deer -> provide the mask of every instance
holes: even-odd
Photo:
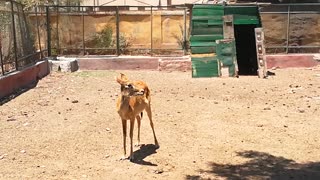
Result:
[[[140,146],[140,132],[141,120],[143,115],[143,111],[146,111],[148,117],[150,121],[150,125],[152,129],[155,144],[156,148],[159,148],[159,144],[155,134],[154,125],[152,119],[151,104],[151,98],[150,91],[146,83],[140,80],[134,81],[129,80],[125,74],[120,73],[120,76],[116,77],[116,81],[120,84],[121,88],[121,93],[118,97],[116,106],[117,110],[122,122],[123,136],[123,147],[124,153],[120,160],[128,159],[126,156],[126,147],[127,125],[127,121],[130,120],[130,153],[129,160],[132,162],[134,160],[133,149],[133,134],[135,119],[137,120],[138,128],[138,139],[137,146]]]

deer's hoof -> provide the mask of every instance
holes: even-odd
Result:
[[[128,157],[124,156],[123,156],[118,160],[122,161],[128,159]]]

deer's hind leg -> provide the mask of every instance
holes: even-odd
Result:
[[[158,149],[159,145],[159,144],[157,140],[154,128],[154,125],[152,119],[152,115],[151,108],[150,104],[146,107],[145,111],[146,110],[148,117],[150,121],[150,125],[152,129],[155,143],[155,145]]]

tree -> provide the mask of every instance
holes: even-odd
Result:
[[[76,5],[80,5],[80,3],[84,0],[45,0],[47,1],[41,0],[17,0],[17,2],[19,2],[23,4],[26,8],[34,6],[45,5],[68,5],[72,6]]]

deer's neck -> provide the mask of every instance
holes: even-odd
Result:
[[[121,103],[120,108],[123,110],[127,111],[131,110],[130,103],[130,98],[132,97],[126,96],[122,96],[121,99]]]

